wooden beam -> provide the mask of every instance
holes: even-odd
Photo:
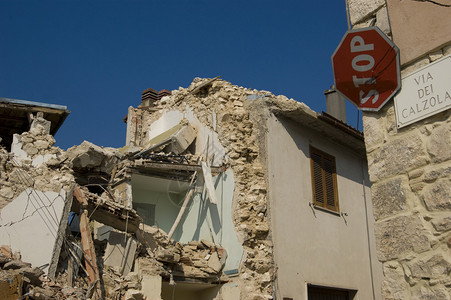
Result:
[[[95,250],[92,238],[91,229],[90,231],[88,212],[87,208],[88,204],[86,197],[80,189],[77,184],[73,192],[74,196],[79,203],[81,207],[79,219],[80,219],[80,231],[82,243],[82,247],[84,255],[85,261],[85,266],[91,283],[94,287],[94,293],[92,299],[102,299],[102,294],[100,286],[100,278],[99,271],[97,265]]]
[[[205,82],[200,85],[192,90],[190,93],[194,95],[197,93],[203,88],[209,85],[218,79],[220,79],[220,76],[218,76]]]

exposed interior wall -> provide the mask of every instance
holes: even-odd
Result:
[[[373,183],[372,188],[378,257],[383,264],[384,279],[382,286],[383,299],[448,299],[451,293],[450,282],[451,255],[450,257],[451,207],[451,110],[439,113],[397,130],[393,100],[388,102],[379,112],[363,114],[363,121],[368,160],[370,179]],[[449,18],[424,23],[420,20],[436,19],[436,14],[427,18],[419,16],[431,13],[430,7],[436,9],[437,1],[404,1],[403,5],[410,6],[409,10],[404,10],[398,5],[390,6],[389,16],[397,18],[403,15],[421,27],[420,33],[432,38],[443,33],[448,40],[440,40],[439,44],[430,43],[426,40],[417,40],[421,35],[406,22],[393,33],[394,38],[404,35],[407,39],[413,32],[415,40],[408,40],[421,52],[411,56],[410,50],[400,47],[401,56],[417,57],[402,68],[402,77],[451,53],[449,27],[431,28],[437,21],[449,24]],[[371,6],[367,4],[378,1],[352,0],[355,9],[351,9],[351,19],[362,26],[375,22],[378,26],[380,12],[386,10],[384,1],[379,1],[381,5]],[[356,13],[359,7],[367,9],[364,15]],[[440,49],[433,48],[440,44],[448,44]],[[441,7],[441,11],[447,11],[451,8]],[[393,20],[393,26],[400,20]]]
[[[51,191],[43,192],[29,188],[24,191],[13,201],[1,210],[0,227],[0,240],[2,245],[9,245],[13,251],[19,251],[24,261],[31,263],[33,267],[40,267],[43,271],[47,273],[52,257],[66,198],[66,193],[63,189],[58,193]]]
[[[243,254],[243,248],[237,237],[233,222],[233,215],[232,206],[234,187],[235,186],[233,174],[232,170],[228,170],[213,178],[214,180],[218,202],[217,204],[212,204],[208,199],[205,188],[201,193],[197,193],[193,198],[190,206],[187,210],[186,215],[181,224],[182,230],[180,241],[185,243],[194,240],[200,240],[204,239],[220,245],[227,250],[227,258],[224,271],[229,271],[233,270],[237,273]]]
[[[155,225],[157,226],[167,233],[169,232],[177,216],[181,206],[181,202],[183,202],[183,194],[169,194],[165,192],[160,192],[150,189],[134,188],[133,186],[133,206],[136,211],[136,203],[151,204],[155,205],[155,217],[154,224],[149,220],[144,219],[143,222],[148,225]],[[180,226],[174,234],[173,238],[177,240],[181,237],[181,230]]]
[[[272,232],[277,273],[278,297],[287,297],[295,299],[307,299],[306,284],[312,284],[329,287],[357,290],[358,299],[373,299],[373,285],[375,289],[376,299],[380,299],[381,265],[376,260],[371,198],[365,160],[351,149],[341,146],[298,124],[271,115],[267,120],[268,132],[268,166]],[[336,163],[340,212],[346,215],[335,214],[311,207],[309,203],[313,202],[309,153],[310,145],[335,157]],[[367,224],[370,233],[368,237]]]

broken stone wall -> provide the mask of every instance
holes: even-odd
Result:
[[[51,135],[47,134],[48,130],[40,124],[36,124],[27,132],[14,135],[11,153],[3,152],[1,156],[0,197],[0,212],[2,217],[0,223],[0,240],[2,245],[8,245],[15,251],[19,251],[25,261],[32,263],[34,267],[39,267],[47,273],[55,270],[62,241],[60,235],[61,230],[60,225],[62,218],[67,218],[70,206],[68,199],[74,180],[67,163],[67,157],[64,151],[54,146],[55,140]]]
[[[0,162],[0,210],[23,192],[26,188],[33,188],[44,192],[51,191],[59,193],[61,189],[69,192],[74,179],[70,171],[70,166],[68,165],[66,153],[59,148],[54,146],[55,142],[54,137],[47,133],[44,127],[38,125],[29,131],[21,134],[22,135],[15,134],[12,148],[10,153],[2,152]]]
[[[451,250],[451,110],[445,111],[434,115],[401,129],[397,129],[393,100],[377,113],[363,113],[363,120],[368,159],[370,179],[373,183],[372,196],[376,223],[375,230],[379,260],[383,263],[384,277],[382,292],[384,299],[450,299],[451,291]],[[350,5],[351,19],[356,28],[376,24],[387,34],[391,36],[385,1],[351,0]],[[402,65],[402,77],[446,55],[451,54],[451,47],[449,46],[425,54],[408,65]]]
[[[171,96],[162,98],[156,105],[156,112],[151,112],[141,108],[133,109],[140,118],[133,118],[141,123],[142,131],[135,131],[134,137],[130,134],[130,140],[135,140],[136,135],[142,137],[145,143],[160,131],[155,131],[159,120],[163,114],[172,114],[184,117],[191,121],[197,119],[200,124],[194,124],[198,130],[198,134],[194,151],[203,155],[205,160],[215,166],[225,162],[233,172],[235,185],[232,209],[234,226],[245,253],[240,263],[238,281],[240,285],[242,299],[271,299],[273,295],[273,279],[274,273],[272,255],[272,245],[269,235],[269,221],[267,215],[266,192],[267,188],[264,169],[264,151],[258,147],[265,142],[259,140],[259,134],[264,135],[264,127],[256,128],[256,124],[252,118],[252,112],[246,108],[246,100],[248,95],[267,95],[273,97],[269,92],[246,89],[221,80],[210,80],[196,78],[188,88],[173,91]],[[199,130],[202,126],[207,127],[214,134],[209,134],[205,131]],[[138,124],[129,124],[133,128],[138,128]],[[166,130],[170,128],[171,124],[162,127]],[[220,143],[221,147],[215,147],[216,142]],[[178,123],[178,119],[173,121],[174,125]],[[154,127],[152,132],[152,123]]]

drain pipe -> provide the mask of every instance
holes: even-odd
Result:
[[[376,300],[375,293],[374,283],[373,270],[372,255],[371,250],[370,235],[369,224],[368,215],[367,200],[365,188],[365,170],[364,165],[365,161],[366,160],[362,159],[361,167],[362,171],[362,186],[364,199],[365,209],[366,226],[367,232],[368,251],[369,259],[369,263],[371,282],[372,292],[373,296],[373,300]]]

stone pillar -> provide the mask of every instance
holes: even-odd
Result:
[[[450,299],[451,291],[451,157],[451,110],[440,113],[400,129],[396,125],[394,103],[392,99],[383,109],[376,113],[363,113],[363,121],[368,160],[370,179],[372,183],[372,196],[375,221],[375,233],[379,260],[383,263],[384,278],[381,292],[384,299]],[[391,35],[385,0],[349,0],[349,9],[352,23],[355,28],[377,25],[390,37]],[[402,66],[402,75],[407,74],[445,55],[451,54],[451,47],[447,46],[423,56],[407,66]]]

